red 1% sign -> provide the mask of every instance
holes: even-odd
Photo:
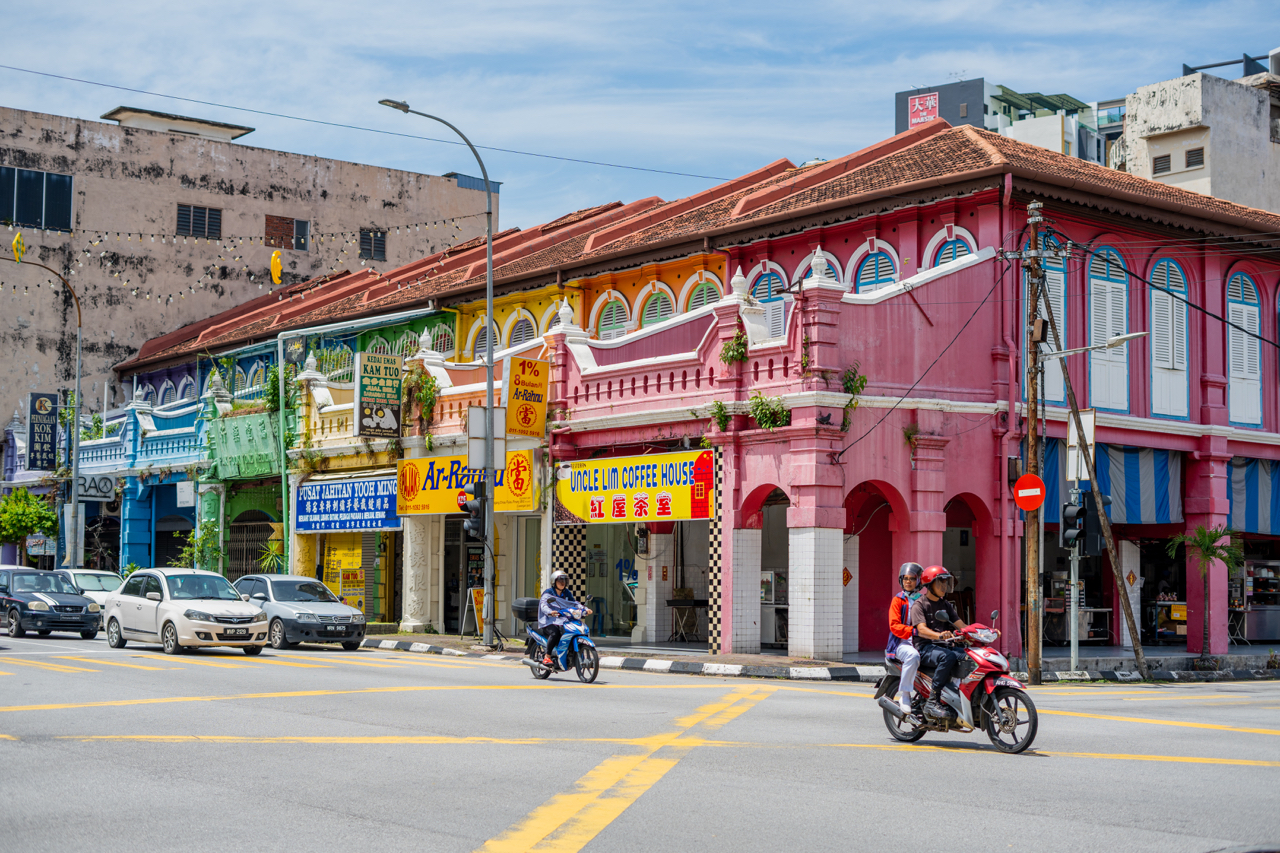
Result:
[[[1014,484],[1014,499],[1017,506],[1024,511],[1031,511],[1040,508],[1044,502],[1046,495],[1046,488],[1044,482],[1037,476],[1033,474],[1024,474]]]

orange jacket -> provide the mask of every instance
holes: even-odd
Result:
[[[905,592],[900,592],[895,595],[890,604],[888,613],[890,631],[892,635],[902,640],[910,640],[913,636],[913,627],[907,623],[907,618],[910,608],[910,601]]]

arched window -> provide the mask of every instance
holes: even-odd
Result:
[[[710,282],[704,282],[697,285],[690,296],[688,304],[688,310],[693,311],[715,303],[720,299],[720,292],[714,283]]]
[[[1127,275],[1123,260],[1115,250],[1104,247],[1093,253],[1089,265],[1089,288],[1090,346],[1104,346],[1110,338],[1127,334]],[[1118,411],[1128,411],[1128,344],[1112,348],[1095,350],[1090,353],[1090,399],[1093,407]]]
[[[149,404],[154,404],[156,399],[156,390],[152,385],[148,384],[142,387],[143,393],[143,400]]]
[[[431,333],[431,349],[436,352],[449,356],[453,354],[455,347],[455,340],[451,329],[446,325],[442,323],[435,326]]]
[[[177,399],[177,394],[176,389],[172,382],[166,379],[162,385],[159,396],[159,406],[165,406],[171,404]]]
[[[249,376],[249,387],[256,388],[265,384],[266,376],[266,365],[261,361],[256,361],[252,367]]]
[[[1258,291],[1250,276],[1237,272],[1230,279],[1228,285],[1228,320],[1232,325],[1228,327],[1229,398],[1229,419],[1236,424],[1261,425],[1261,378],[1260,343],[1256,335],[1260,334],[1260,311]]]
[[[1170,260],[1162,260],[1154,266],[1152,273],[1150,336],[1152,364],[1152,414],[1180,417],[1188,417],[1187,336],[1187,307],[1184,301],[1187,293],[1186,278],[1177,264]]]
[[[669,319],[674,314],[673,305],[669,296],[664,291],[658,291],[650,296],[646,301],[641,316],[641,328]]]
[[[559,326],[561,322],[559,312],[557,311],[552,313],[551,318],[547,326],[548,331],[551,329]]]
[[[332,345],[321,348],[317,353],[317,368],[319,372],[324,373],[328,380],[338,382],[349,382],[353,380],[354,366],[354,353],[345,343],[336,342]]]
[[[537,336],[536,330],[532,321],[525,317],[521,317],[513,326],[508,344],[509,348],[519,346],[534,340]]]
[[[618,300],[614,300],[607,303],[601,311],[598,323],[598,339],[603,340],[610,340],[618,338],[625,334],[627,320],[625,304]]]
[[[406,330],[397,341],[394,348],[394,354],[398,355],[404,358],[410,357],[418,351],[419,345],[419,336],[411,330]]]
[[[751,294],[754,299],[760,302],[765,309],[765,319],[770,338],[781,338],[785,333],[785,316],[786,308],[784,296],[784,285],[780,276],[773,272],[766,272],[757,279],[752,288]]]
[[[937,250],[933,262],[933,267],[963,257],[972,253],[972,249],[964,239],[956,238],[942,243]]]
[[[859,263],[855,279],[855,292],[872,292],[892,284],[895,280],[895,270],[892,258],[886,252],[875,252],[870,254]]]
[[[186,400],[192,400],[196,399],[196,383],[189,377],[185,377],[179,385],[178,394],[179,398]]]
[[[476,335],[472,347],[472,355],[473,361],[483,361],[487,358],[488,337],[489,329],[482,327]],[[489,325],[494,335],[494,350],[495,354],[502,348],[502,344],[500,334],[495,324],[491,323]]]
[[[249,387],[248,376],[242,367],[237,366],[235,372],[235,386],[233,390],[233,395],[239,395]]]
[[[368,343],[365,349],[365,352],[382,355],[391,355],[392,351],[390,343],[380,335],[375,335]]]

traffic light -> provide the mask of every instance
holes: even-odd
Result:
[[[1084,505],[1072,503],[1063,504],[1060,528],[1060,546],[1064,549],[1070,549],[1081,545],[1086,527],[1086,521],[1085,516],[1088,509]]]
[[[1084,534],[1082,542],[1081,556],[1097,556],[1106,552],[1106,545],[1099,513],[1111,504],[1111,497],[1102,495],[1102,509],[1097,508],[1092,491],[1083,493],[1084,502],[1087,509],[1084,520]]]
[[[470,499],[463,502],[462,509],[469,515],[463,522],[463,530],[473,538],[482,540],[486,539],[485,513],[486,499],[486,485],[484,481],[477,481],[464,486],[464,491]]]

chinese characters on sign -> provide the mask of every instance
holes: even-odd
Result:
[[[365,579],[362,558],[362,536],[358,533],[342,533],[326,536],[323,563],[323,573],[322,582],[337,596],[349,605],[364,610]]]
[[[296,530],[300,533],[369,530],[399,530],[401,526],[396,510],[396,480],[393,476],[367,479],[302,484],[297,488],[295,518]]]
[[[909,127],[913,128],[919,125],[938,118],[939,114],[938,92],[909,97]]]
[[[562,466],[558,469],[555,493],[554,525],[648,521],[672,521],[710,518],[714,510],[714,464],[712,451],[687,452],[583,461]]]
[[[522,436],[540,439],[545,436],[546,404],[550,363],[532,359],[520,358],[509,358],[503,374],[503,392],[506,409],[506,431],[508,436]]]
[[[398,438],[400,434],[401,400],[401,361],[400,356],[361,352],[357,354],[355,367],[357,375],[355,409],[357,435],[372,438]]]
[[[397,508],[400,515],[457,513],[464,497],[463,487],[475,481],[480,472],[467,467],[466,456],[430,457],[399,461],[399,481]],[[534,508],[532,451],[507,453],[507,467],[497,473],[493,497],[495,512],[529,511]]]
[[[30,471],[52,471],[57,469],[57,433],[58,419],[57,412],[58,398],[56,394],[44,393],[30,393],[29,400],[27,427],[27,451],[26,468]]]

